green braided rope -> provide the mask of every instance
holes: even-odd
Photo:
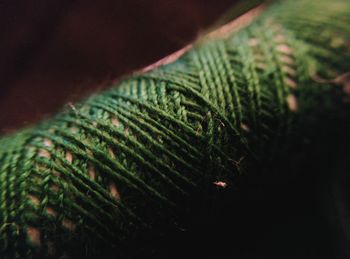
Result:
[[[200,204],[209,205],[224,188],[233,188],[240,173],[249,173],[283,156],[300,137],[315,129],[306,126],[318,124],[306,122],[311,116],[340,106],[342,112],[346,111],[346,95],[340,86],[350,83],[345,73],[350,70],[350,7],[348,0],[287,0],[275,3],[247,26],[225,37],[209,37],[199,42],[177,61],[146,73],[131,76],[109,90],[91,98],[65,111],[49,121],[0,140],[0,248],[1,258],[63,258],[94,257],[112,252],[126,256],[133,253],[135,242],[149,236],[162,235],[169,229],[181,229],[192,214],[200,215]]]

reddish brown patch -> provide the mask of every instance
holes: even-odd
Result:
[[[41,157],[50,158],[51,156],[49,152],[49,151],[42,149],[41,148],[38,152],[38,156]]]
[[[56,217],[57,213],[54,209],[50,207],[46,207],[46,210],[47,214],[52,215],[50,216]]]
[[[40,204],[40,200],[37,196],[30,194],[27,195],[27,196],[34,205],[38,207]]]
[[[40,246],[41,244],[41,234],[39,230],[37,228],[33,227],[28,227],[27,230],[27,234],[29,238],[31,243],[36,246]]]
[[[96,173],[95,168],[91,165],[89,165],[89,167],[88,171],[90,179],[95,180],[96,178]]]
[[[115,117],[114,116],[111,120],[112,124],[116,127],[118,128],[120,125],[120,124],[119,120]]]
[[[344,93],[349,94],[350,94],[350,80],[346,82],[345,83],[345,84],[343,88]]]
[[[115,184],[116,183],[111,182],[109,185],[109,190],[112,197],[116,199],[119,199],[120,197],[119,193]]]
[[[298,102],[296,97],[294,96],[296,95],[290,94],[287,97],[287,102],[289,109],[293,112],[299,111],[298,110]]]
[[[258,40],[256,38],[252,38],[248,40],[248,45],[252,47],[259,45],[258,44]]]
[[[282,53],[285,54],[289,55],[293,53],[292,47],[291,49],[287,44],[281,44],[277,46],[277,50]]]
[[[71,231],[74,231],[76,228],[76,224],[74,224],[71,220],[67,219],[64,219],[62,222],[62,226]]]
[[[293,79],[289,78],[285,78],[284,80],[285,84],[293,89],[297,89],[298,85]]]
[[[65,156],[67,161],[70,163],[72,163],[73,159],[73,156],[71,152],[69,151],[66,152],[66,156]]]

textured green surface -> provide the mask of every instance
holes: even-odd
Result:
[[[132,246],[146,236],[161,235],[169,229],[181,229],[195,204],[208,204],[222,189],[231,188],[240,174],[249,172],[253,163],[262,164],[283,155],[301,133],[316,129],[304,129],[305,121],[312,115],[322,113],[311,119],[322,121],[322,114],[336,105],[345,105],[348,100],[343,88],[350,81],[343,74],[350,70],[350,3],[346,0],[285,0],[274,4],[248,26],[223,39],[207,39],[198,43],[176,62],[141,75],[131,76],[112,88],[66,110],[52,119],[37,126],[0,140],[0,258],[40,258],[65,256],[65,258],[91,257],[112,251],[126,256],[139,248]]]

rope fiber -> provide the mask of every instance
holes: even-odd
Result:
[[[223,196],[235,195],[236,183],[241,175],[260,173],[268,175],[267,168],[282,158],[291,157],[307,142],[309,137],[324,126],[323,115],[332,111],[348,117],[350,79],[346,74],[350,69],[350,6],[347,0],[287,0],[275,1],[243,28],[223,36],[205,37],[174,62],[160,66],[148,72],[131,75],[109,89],[75,105],[67,106],[63,112],[49,120],[1,139],[0,146],[0,258],[128,258],[141,251],[151,254],[157,250],[156,240],[160,240],[171,233],[185,231],[191,227],[191,222],[198,220],[213,209]]]

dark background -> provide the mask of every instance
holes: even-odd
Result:
[[[66,102],[75,101],[88,94],[107,87],[111,80],[154,62],[180,48],[194,39],[237,1],[235,0],[77,0],[0,0],[0,134],[8,133],[14,129],[22,127],[49,116],[60,109]]]

